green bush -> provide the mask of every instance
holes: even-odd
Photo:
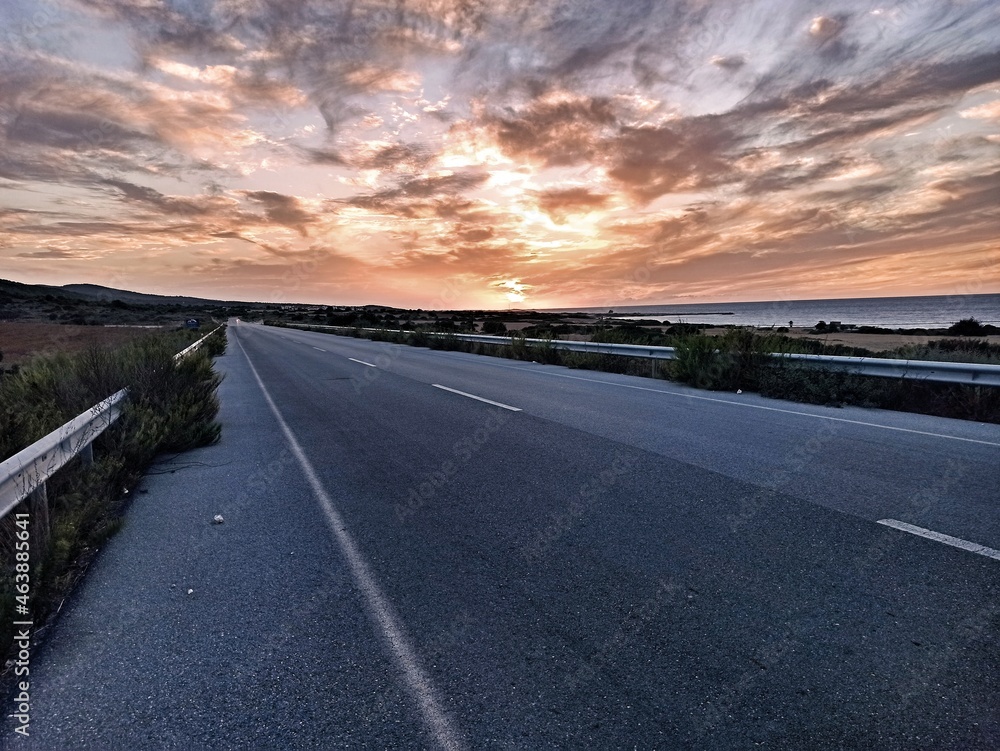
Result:
[[[671,373],[675,379],[705,389],[716,390],[757,389],[763,372],[769,365],[769,353],[788,351],[788,338],[772,335],[758,335],[752,329],[732,328],[721,336],[715,337],[701,335],[689,336],[681,340],[676,346],[676,358],[672,364]]]
[[[426,333],[422,331],[413,331],[406,335],[405,343],[411,346],[419,346],[426,347],[432,337],[428,337]]]
[[[438,336],[428,337],[427,346],[431,349],[435,350],[454,351],[469,351],[469,343],[463,341],[456,338],[455,334],[448,334],[443,336]]]
[[[156,335],[116,348],[93,348],[75,356],[60,355],[37,359],[0,379],[0,459],[10,457],[122,388],[130,389],[120,418],[94,441],[95,464],[88,469],[75,459],[47,482],[50,513],[49,542],[42,557],[32,560],[32,616],[36,625],[43,623],[56,604],[65,596],[89,555],[120,526],[124,502],[122,490],[135,486],[158,453],[184,450],[213,443],[219,439],[217,387],[221,379],[212,368],[211,355],[223,352],[226,344],[224,329],[176,364],[172,356],[196,338],[188,332]],[[0,650],[6,651],[10,643],[13,610],[11,516],[0,523]],[[44,548],[33,543],[32,552],[36,554]]]
[[[981,336],[991,334],[1000,333],[1000,328],[990,325],[985,325],[973,317],[960,320],[948,328],[948,333],[957,336]]]
[[[562,364],[563,360],[564,351],[557,349],[552,343],[551,337],[546,337],[540,342],[535,342],[531,344],[528,350],[531,356],[530,359],[540,363],[549,364]]]
[[[771,366],[762,373],[759,390],[762,395],[803,402],[836,406],[851,405],[911,412],[1000,424],[1000,390],[994,388],[922,381],[918,379],[883,378],[864,376],[830,370],[806,368],[792,364]]]
[[[773,365],[762,372],[759,379],[759,391],[762,395],[802,402],[832,406],[851,404],[867,407],[880,407],[896,400],[900,385],[897,380],[858,376],[848,373],[804,367],[793,364]]]
[[[482,333],[489,335],[504,335],[507,331],[506,325],[502,321],[495,319],[486,319],[482,325]]]

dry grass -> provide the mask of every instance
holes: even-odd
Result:
[[[3,354],[2,368],[23,363],[35,356],[58,354],[75,354],[96,345],[115,347],[135,340],[161,329],[135,326],[111,327],[34,323],[0,322],[0,350]]]
[[[876,353],[912,345],[924,345],[930,342],[954,338],[954,336],[946,333],[934,335],[884,334],[874,334],[854,332],[813,333],[807,328],[793,328],[784,335],[794,339],[811,339],[820,341],[828,345],[840,345],[864,348]],[[705,328],[704,333],[708,335],[720,335],[726,332],[725,327]],[[974,337],[992,343],[1000,344],[1000,335]],[[766,334],[768,330],[760,330],[761,334]]]

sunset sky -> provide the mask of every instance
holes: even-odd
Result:
[[[233,299],[438,308],[548,307],[1000,292],[1000,4],[996,0],[871,2],[608,0],[309,2],[294,0],[1,0],[0,5],[0,277],[35,283],[94,283],[140,291]]]

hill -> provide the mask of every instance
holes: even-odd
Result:
[[[248,308],[261,307],[244,303],[233,303],[190,297],[156,295],[119,290],[92,284],[74,284],[62,286],[26,284],[0,279],[0,322],[28,322],[85,325],[180,325],[187,318],[218,320],[233,315],[246,314]]]
[[[128,291],[91,284],[71,284],[56,288],[67,292],[80,295],[87,298],[108,301],[119,300],[126,303],[144,305],[181,305],[185,306],[196,305],[200,306],[211,305],[246,304],[200,298],[181,296],[168,296]]]
[[[205,298],[182,296],[170,296],[135,292],[91,284],[70,284],[61,286],[29,284],[0,279],[0,303],[4,302],[5,297],[23,301],[35,299],[63,298],[74,301],[100,301],[111,302],[115,300],[134,305],[215,306],[238,306],[252,304],[242,301],[223,301]]]

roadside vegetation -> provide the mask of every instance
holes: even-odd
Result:
[[[765,369],[760,391],[764,395],[813,403],[840,405],[848,404],[921,413],[983,422],[1000,423],[1000,388],[926,382],[910,379],[873,378],[822,370],[806,369],[789,364],[782,367]],[[942,339],[919,345],[909,345],[876,353],[864,352],[862,356],[877,356],[882,358],[1000,365],[1000,345],[972,337],[977,335],[970,333],[966,337]],[[963,321],[951,328],[962,330]]]
[[[630,324],[592,327],[589,341],[676,348],[676,360],[653,363],[647,359],[560,350],[550,344],[526,342],[529,338],[554,339],[569,332],[542,324],[511,333],[509,346],[469,342],[450,336],[433,336],[425,329],[395,332],[388,330],[365,331],[357,324],[352,328],[334,329],[305,325],[309,330],[419,346],[561,365],[575,368],[670,379],[705,389],[721,391],[754,391],[770,397],[834,406],[854,405],[913,412],[1000,424],[1000,389],[865,376],[799,366],[767,357],[771,353],[794,353],[1000,364],[1000,345],[969,336],[951,338],[877,352],[858,347],[827,344],[818,339],[794,338],[775,332],[730,326],[722,335],[705,335],[696,325],[678,324],[661,331]],[[288,325],[286,321],[272,320],[269,325]],[[973,330],[966,323],[960,329]]]
[[[94,464],[87,469],[76,458],[47,482],[50,522],[47,543],[38,524],[31,525],[31,616],[36,629],[58,608],[104,540],[119,528],[130,490],[134,489],[157,454],[179,452],[213,443],[219,439],[217,387],[221,379],[213,370],[212,359],[226,350],[224,328],[187,357],[176,363],[172,356],[206,332],[178,331],[151,335],[115,348],[96,346],[74,355],[61,354],[36,358],[0,376],[0,461],[13,455],[121,389],[130,389],[121,418],[94,441]],[[6,655],[13,633],[13,519],[10,515],[0,523],[0,648]]]

